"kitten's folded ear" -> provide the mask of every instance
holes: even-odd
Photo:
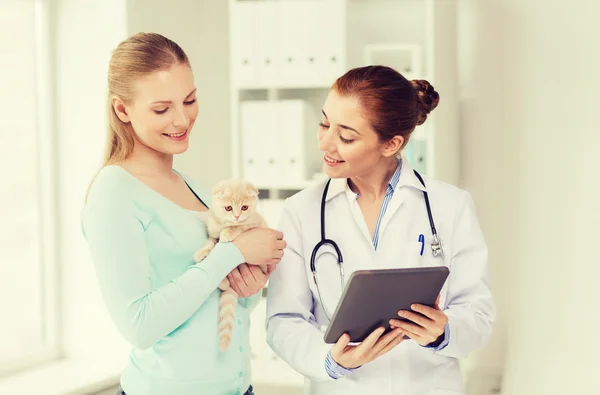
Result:
[[[248,190],[247,192],[247,196],[252,197],[258,197],[259,193],[258,194],[258,190]]]
[[[217,198],[221,198],[225,193],[226,185],[227,185],[227,181],[221,181],[214,186],[212,190],[212,195]]]
[[[259,191],[252,183],[248,182],[247,183],[247,188],[246,192],[247,196],[253,197],[257,197],[259,195]]]

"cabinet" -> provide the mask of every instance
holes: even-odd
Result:
[[[413,167],[425,175],[455,184],[459,182],[459,143],[456,32],[456,0],[229,0],[230,23],[231,141],[233,177],[249,179],[261,189],[259,209],[271,227],[277,227],[284,199],[322,178],[322,153],[318,150],[317,135],[321,109],[332,83],[349,69],[369,64],[383,64],[393,67],[409,79],[427,79],[442,97],[439,105],[424,124],[416,129],[403,153]],[[294,382],[300,382],[299,377],[265,346],[255,353],[254,369],[257,379],[273,377],[269,372],[287,371]],[[257,343],[264,339],[264,329],[256,329]],[[264,310],[262,303],[256,310]]]
[[[441,95],[440,104],[424,125],[417,128],[404,152],[411,165],[425,174],[455,184],[459,182],[458,106],[456,56],[456,0],[229,0],[230,26],[231,135],[233,176],[247,178],[269,193],[260,196],[274,198],[285,196],[304,188],[321,177],[322,154],[318,151],[316,137],[321,107],[333,82],[351,68],[369,64],[384,64],[394,67],[409,79],[428,79]]]

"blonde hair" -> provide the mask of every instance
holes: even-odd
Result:
[[[112,164],[127,158],[133,149],[133,137],[125,125],[118,117],[112,104],[112,99],[118,96],[126,105],[133,101],[133,85],[136,80],[150,73],[168,69],[175,64],[185,64],[189,65],[189,61],[185,53],[180,46],[171,40],[159,34],[153,33],[137,33],[119,44],[112,54],[108,72],[108,118],[109,122],[107,147],[104,158],[104,165]]]
[[[108,121],[108,129],[105,153],[102,167],[119,162],[125,159],[132,153],[134,145],[134,138],[127,125],[120,120],[115,111],[112,102],[116,96],[126,104],[130,104],[134,97],[134,82],[146,75],[158,71],[167,70],[172,66],[178,64],[185,64],[191,67],[187,55],[177,43],[157,33],[146,33],[140,32],[123,41],[113,50],[108,69],[108,95],[107,99]]]

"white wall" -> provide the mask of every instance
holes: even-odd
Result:
[[[496,0],[461,0],[461,64],[463,68],[461,83],[464,89],[463,123],[463,184],[474,193],[490,247],[493,283],[500,310],[495,339],[486,356],[488,365],[492,365],[506,357],[503,395],[542,394],[597,394],[594,381],[598,368],[600,315],[597,311],[595,287],[600,277],[600,258],[594,247],[600,234],[600,181],[595,160],[600,152],[597,91],[600,86],[600,54],[597,43],[600,27],[595,19],[600,7],[596,2]]]
[[[141,31],[160,33],[178,43],[187,54],[192,66],[198,91],[199,107],[199,114],[190,139],[190,146],[187,152],[175,158],[175,167],[209,186],[231,175],[230,115],[229,52],[228,0],[174,0],[170,1],[150,0],[128,0],[128,35]]]
[[[80,215],[88,185],[101,164],[107,125],[105,112],[106,104],[106,75],[111,52],[126,35],[126,16],[124,3],[120,0],[96,0],[83,2],[79,0],[59,0],[54,3],[56,16],[54,48],[56,81],[54,81],[58,159],[59,199],[59,257],[62,281],[61,296],[64,308],[62,320],[66,356],[73,357],[104,352],[113,348],[117,351],[123,342],[114,328],[101,299],[88,250],[80,228]],[[110,21],[110,23],[98,23],[98,21]]]
[[[482,351],[473,355],[465,366],[470,370],[467,385],[469,395],[484,395],[488,390],[499,386],[505,362],[506,333],[509,322],[507,315],[509,308],[506,300],[510,290],[507,286],[509,281],[507,266],[507,245],[512,239],[507,231],[511,225],[506,184],[511,162],[507,148],[509,144],[504,135],[502,96],[504,80],[501,57],[498,47],[502,44],[500,33],[506,21],[498,18],[497,10],[489,1],[469,0],[458,0],[458,63],[460,100],[461,137],[459,145],[461,154],[461,186],[471,192],[477,206],[479,219],[488,243],[490,271],[493,291],[498,309],[498,315],[490,344]]]

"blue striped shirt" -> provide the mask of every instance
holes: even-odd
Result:
[[[387,189],[377,221],[375,230],[372,241],[375,251],[378,245],[379,239],[379,232],[381,223],[386,211],[390,201],[399,182],[401,173],[402,161],[398,161],[398,164],[396,169],[389,181]],[[358,199],[360,195],[358,192],[356,195],[356,199]]]
[[[387,189],[378,218],[372,242],[375,250],[377,250],[379,239],[379,232],[381,223],[396,188],[399,183],[402,165],[402,161],[400,160],[396,169],[389,181]],[[356,369],[347,369],[334,362],[330,352],[326,355],[325,364],[325,368],[330,377],[337,379],[342,377],[354,371]],[[426,346],[438,351],[446,347],[449,342],[449,325],[446,325],[443,342],[436,346]],[[356,199],[360,196],[357,192]]]

